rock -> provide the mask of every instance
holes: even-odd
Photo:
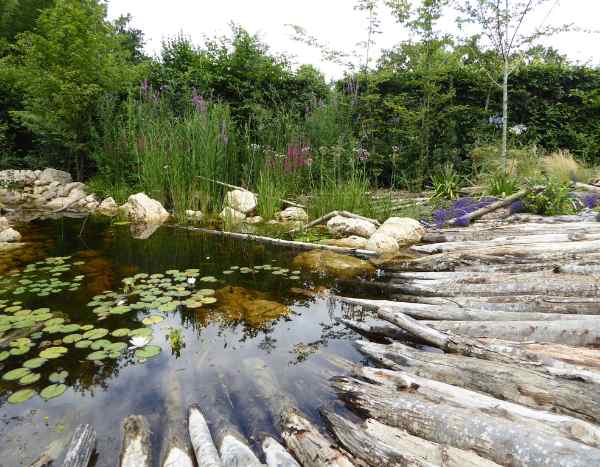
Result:
[[[393,238],[398,244],[400,246],[408,245],[420,242],[425,232],[425,228],[416,220],[408,218],[391,217],[385,221],[381,227],[377,229],[377,233],[383,234]]]
[[[118,211],[118,206],[116,202],[112,197],[108,197],[101,202],[97,209],[98,213],[108,216],[113,216],[117,215]]]
[[[322,243],[329,245],[350,248],[362,249],[366,249],[366,247],[368,240],[365,238],[358,236],[351,236],[346,238],[338,239],[332,239],[324,240]]]
[[[369,275],[375,273],[375,268],[367,261],[351,256],[341,254],[326,250],[313,250],[299,254],[294,258],[293,263],[294,267],[325,274],[337,277],[350,279],[360,275]]]
[[[0,217],[0,232],[1,232],[9,228],[10,227],[8,221],[5,217]]]
[[[186,210],[185,213],[187,219],[194,221],[200,221],[202,220],[204,216],[202,212],[200,211],[190,210]]]
[[[295,222],[293,221],[308,222],[308,216],[305,210],[301,208],[295,207],[289,207],[279,213],[277,217],[279,221],[284,222]]]
[[[376,226],[370,222],[364,220],[340,216],[336,216],[328,221],[327,226],[328,229],[331,234],[336,237],[345,237],[350,235],[354,235],[368,238],[377,230]]]
[[[373,234],[367,242],[365,248],[368,250],[374,251],[382,255],[388,256],[397,255],[400,249],[399,245],[395,238],[386,234],[385,232],[381,232],[377,231],[377,232]]]
[[[39,177],[40,184],[49,184],[52,182],[57,182],[60,184],[64,184],[71,183],[72,179],[71,175],[67,172],[62,171],[50,168],[45,168],[41,173]]]
[[[10,243],[19,242],[21,239],[21,234],[17,231],[10,227],[5,229],[0,232],[0,242]]]
[[[39,173],[29,170],[4,170],[0,172],[0,186],[5,185],[11,186],[20,187],[31,185],[35,183],[39,176]]]
[[[264,222],[264,219],[260,216],[252,216],[254,217],[250,217],[246,218],[244,222],[248,224],[253,225],[258,224]]]
[[[130,230],[131,236],[135,239],[143,240],[147,239],[157,231],[161,224],[155,223],[132,223],[130,226]]]
[[[230,207],[225,207],[220,214],[221,219],[227,223],[234,224],[238,224],[242,222],[247,218],[245,214],[234,209]]]
[[[169,218],[169,214],[159,202],[149,197],[144,193],[139,193],[129,196],[127,203],[120,207],[120,210],[125,213],[130,221],[134,223],[151,224],[161,224]]]
[[[86,193],[86,187],[83,183],[79,182],[72,182],[62,186],[56,182],[52,182],[47,188],[53,188],[57,189],[58,196],[64,197],[68,197],[73,190],[77,190],[82,193]],[[41,188],[40,186],[35,188]],[[53,184],[56,183],[56,185]]]
[[[257,201],[256,196],[252,193],[247,191],[239,190],[234,190],[227,193],[225,199],[225,206],[233,209],[245,215],[251,213],[256,209],[257,205]]]

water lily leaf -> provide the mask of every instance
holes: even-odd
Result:
[[[1,362],[5,360],[10,357],[10,353],[7,351],[0,351],[0,362]]]
[[[146,325],[150,325],[157,324],[163,321],[164,317],[157,315],[152,315],[143,319],[142,323]]]
[[[54,318],[47,321],[46,322],[46,326],[50,326],[61,325],[66,321],[62,318]]]
[[[66,336],[62,339],[63,343],[68,344],[76,343],[77,342],[83,339],[83,336],[80,334],[75,333],[77,334],[71,334],[67,336]]]
[[[97,328],[86,332],[83,335],[84,338],[90,340],[94,340],[102,338],[107,335],[109,331],[106,329],[101,328]]]
[[[19,379],[19,384],[22,385],[29,385],[34,383],[38,381],[41,377],[41,375],[37,373],[30,373],[26,375]]]
[[[101,339],[93,342],[90,347],[93,350],[98,350],[103,349],[110,345],[112,343],[111,342],[105,339]]]
[[[90,340],[81,340],[77,342],[76,341],[75,346],[76,348],[81,349],[88,348],[94,342]]]
[[[123,342],[118,342],[116,343],[110,343],[112,344],[106,346],[105,349],[107,352],[114,353],[116,352],[119,353],[123,352],[127,347],[127,344]]]
[[[205,282],[217,282],[217,279],[215,277],[211,276],[207,276],[200,278],[200,281]]]
[[[186,300],[184,303],[186,307],[191,308],[199,308],[203,306],[203,303],[200,301],[193,300],[189,299],[191,300]]]
[[[34,369],[39,368],[44,365],[47,361],[47,359],[39,357],[37,357],[26,361],[23,363],[23,367],[30,369]]]
[[[49,400],[53,398],[61,396],[66,390],[67,386],[63,384],[53,384],[48,386],[41,391],[40,394],[41,397],[46,400]]]
[[[114,337],[124,337],[129,335],[130,334],[130,330],[126,328],[121,328],[112,332],[111,335]]]
[[[31,373],[31,370],[27,368],[18,368],[5,373],[2,377],[2,379],[6,381],[12,381],[17,380],[25,376],[30,373]]]
[[[128,306],[115,306],[117,307],[110,308],[110,313],[113,314],[120,315],[128,313],[132,309]]]
[[[28,346],[31,344],[31,340],[28,338],[24,337],[12,340],[9,344],[12,347],[21,347]]]
[[[62,357],[62,356],[69,351],[66,347],[59,346],[55,346],[57,347],[50,347],[40,352],[39,356],[46,359],[53,359]]]
[[[55,383],[64,383],[69,375],[67,371],[65,370],[58,372],[54,372],[50,374],[48,378],[50,382]]]
[[[20,329],[32,327],[36,324],[34,320],[32,319],[23,319],[18,321],[13,324],[13,328],[18,329]]]
[[[215,290],[213,289],[201,289],[196,292],[197,295],[206,296],[210,296],[215,294]]]
[[[15,356],[27,354],[31,349],[33,347],[29,346],[24,346],[22,347],[16,347],[11,349],[10,351],[11,355],[15,355]]]
[[[201,298],[202,303],[207,304],[212,304],[217,302],[217,299],[213,297],[205,297]]]
[[[9,404],[19,404],[24,402],[28,400],[35,395],[35,391],[32,389],[25,389],[14,392],[8,399]]]
[[[76,324],[70,324],[62,326],[61,332],[66,334],[70,334],[80,330],[80,326]]]
[[[86,358],[86,359],[94,361],[99,359],[99,361],[104,360],[108,356],[106,351],[103,350],[90,353]]]
[[[143,337],[147,337],[152,335],[153,333],[152,329],[148,328],[139,328],[130,332],[130,336],[134,337],[136,336]]]
[[[161,347],[153,345],[148,345],[144,347],[139,349],[135,351],[135,357],[139,359],[145,359],[152,358],[160,354],[161,350],[162,350]]]
[[[172,302],[164,304],[163,304],[158,307],[158,309],[159,311],[167,313],[176,311],[177,310],[177,306]]]

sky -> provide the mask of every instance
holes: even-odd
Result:
[[[303,27],[308,33],[334,49],[349,52],[356,49],[356,43],[366,40],[366,17],[354,9],[355,0],[110,0],[109,5],[109,16],[112,20],[122,14],[130,13],[133,17],[132,24],[144,32],[146,43],[146,52],[152,55],[158,54],[162,40],[182,33],[191,38],[194,43],[201,44],[204,37],[227,34],[230,30],[228,25],[232,21],[242,26],[251,33],[257,33],[274,53],[285,53],[292,56],[296,64],[309,63],[315,65],[330,79],[341,77],[344,71],[343,67],[322,60],[320,51],[292,40],[293,30],[287,25],[294,24]],[[581,29],[600,29],[600,0],[560,0],[551,2],[532,18],[531,24],[558,24],[573,23]],[[574,61],[600,65],[600,36],[570,32],[545,39],[542,43],[556,48]],[[389,48],[408,37],[406,31],[396,24],[388,10],[382,9],[380,16],[382,34],[377,35],[377,42],[373,55],[376,59],[382,49]],[[449,15],[440,22],[440,27],[448,32],[456,32],[453,16]]]

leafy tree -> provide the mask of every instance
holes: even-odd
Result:
[[[38,17],[43,10],[50,7],[54,4],[54,0],[0,0],[0,42],[2,39],[7,43],[12,43],[18,34],[26,31],[30,31],[34,29]]]
[[[88,154],[98,100],[105,92],[115,92],[126,86],[129,69],[126,65],[125,56],[113,27],[106,19],[106,7],[95,0],[57,0],[54,6],[42,12],[37,22],[37,30],[19,34],[16,46],[17,54],[11,63],[13,68],[19,76],[24,95],[24,110],[16,110],[12,114],[36,135],[50,142],[56,142],[63,146],[70,156],[80,179],[84,173],[84,163]]]
[[[142,30],[131,27],[132,16],[129,14],[120,16],[113,22],[116,33],[121,42],[123,48],[129,52],[131,61],[137,64],[147,59],[143,51],[144,45],[144,35]]]

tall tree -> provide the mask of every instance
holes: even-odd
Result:
[[[497,83],[502,89],[503,97],[501,158],[506,171],[509,107],[509,77],[522,54],[542,37],[569,29],[570,25],[553,26],[545,24],[553,8],[559,0],[461,0],[458,6],[461,15],[458,22],[473,24],[480,28],[481,35],[487,38],[490,46],[498,55],[502,62],[502,83]],[[551,2],[552,7],[541,24],[532,24],[534,13]]]

